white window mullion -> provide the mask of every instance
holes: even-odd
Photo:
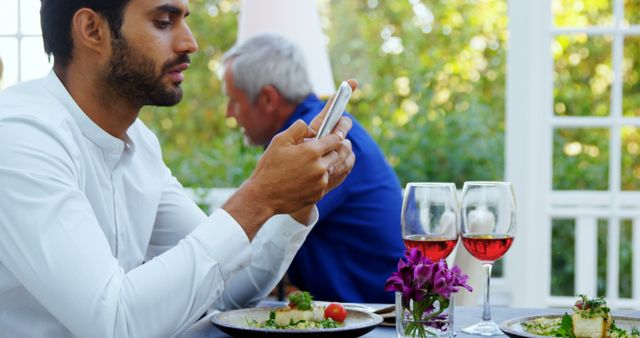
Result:
[[[549,293],[548,274],[549,261],[541,262],[538,255],[531,255],[531,251],[538,253],[543,257],[550,257],[550,247],[539,243],[549,243],[551,223],[548,216],[540,206],[544,205],[550,186],[546,184],[548,178],[540,175],[540,166],[551,167],[550,161],[540,149],[540,144],[547,142],[547,134],[552,132],[546,128],[548,120],[540,117],[548,115],[553,105],[546,100],[549,94],[547,82],[552,81],[551,74],[543,71],[552,66],[551,58],[550,13],[550,3],[543,1],[508,0],[509,34],[507,57],[506,88],[507,86],[505,129],[505,179],[513,183],[518,206],[517,213],[518,230],[517,237],[505,260],[505,283],[511,294],[512,306],[544,306],[545,295]],[[549,57],[541,58],[530,51],[543,51]],[[539,282],[541,277],[545,278],[545,283]],[[522,292],[523,288],[530,292]]]
[[[640,35],[640,26],[634,25],[635,26],[623,27],[569,27],[562,27],[553,29],[553,33],[556,35],[560,35],[585,34],[589,36],[596,36],[609,35],[614,34],[618,32],[622,32],[627,35]]]
[[[615,22],[614,26],[615,30],[612,48],[612,59],[613,81],[611,89],[610,108],[610,114],[615,122],[611,125],[610,140],[610,156],[609,179],[609,189],[612,193],[613,201],[612,205],[615,209],[619,204],[619,193],[621,185],[621,130],[623,122],[622,117],[622,98],[623,94],[622,77],[622,68],[624,48],[624,34],[621,32],[624,9],[622,0],[615,0],[613,5]]]
[[[553,116],[551,119],[551,124],[555,127],[574,127],[578,128],[587,127],[608,127],[614,125],[620,125],[640,126],[640,117],[623,117],[619,116],[595,117],[560,116]],[[612,84],[612,94],[611,101],[613,101],[614,91],[618,90],[618,95],[622,95],[621,85],[618,89],[614,88],[615,80]],[[618,104],[617,110],[621,112],[621,99],[614,104]],[[612,107],[612,112],[617,107]],[[612,105],[615,102],[611,102]]]
[[[597,217],[580,216],[576,218],[575,231],[575,277],[575,281],[574,285],[576,293],[585,293],[589,295],[595,295],[597,292],[597,250],[594,249],[597,248]]]

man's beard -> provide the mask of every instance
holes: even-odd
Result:
[[[176,59],[168,61],[162,66],[160,74],[156,75],[154,63],[152,59],[134,49],[128,42],[123,35],[112,40],[113,54],[106,68],[105,81],[110,90],[115,93],[118,97],[137,105],[172,106],[180,102],[182,95],[182,89],[177,85],[164,85],[162,79],[170,69],[180,64],[189,62],[188,54],[180,54]]]

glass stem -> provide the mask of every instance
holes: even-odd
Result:
[[[491,321],[490,303],[489,299],[490,295],[490,282],[492,266],[492,263],[483,263],[483,268],[485,272],[486,280],[483,305],[483,310],[482,319],[485,321]]]

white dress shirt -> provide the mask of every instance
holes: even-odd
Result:
[[[126,132],[126,141],[111,136],[94,123],[77,105],[52,71],[46,78],[19,84],[0,93],[0,337],[173,337],[187,328],[213,304],[221,309],[252,305],[266,295],[278,282],[312,227],[303,225],[284,215],[275,216],[266,223],[251,243],[234,218],[221,209],[207,217],[188,196],[163,162],[159,141],[138,119]],[[312,223],[318,219],[316,210]]]

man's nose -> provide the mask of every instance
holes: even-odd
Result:
[[[191,54],[196,52],[199,48],[198,44],[193,35],[188,25],[184,21],[183,27],[180,32],[179,38],[176,44],[177,54]]]

